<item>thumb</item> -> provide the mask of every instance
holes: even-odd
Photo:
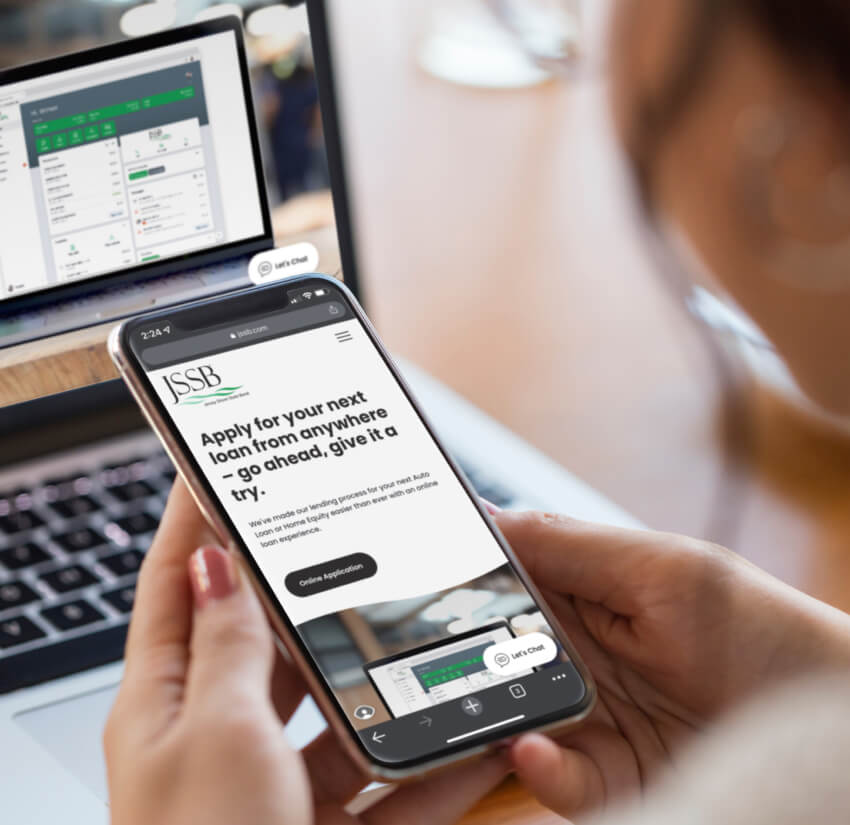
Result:
[[[588,755],[577,750],[563,748],[543,735],[533,733],[519,738],[512,747],[512,758],[517,776],[526,788],[542,804],[564,817],[572,817],[601,807],[605,801],[604,782],[598,767]]]
[[[191,641],[189,670],[186,689],[188,702],[202,701],[226,711],[239,697],[248,702],[268,702],[274,650],[271,633],[261,606],[239,569],[232,555],[219,547],[210,546],[199,549],[190,557],[189,568],[195,604]]]
[[[544,590],[574,596],[588,602],[601,604],[618,614],[632,615],[640,609],[639,597],[642,591],[636,584],[650,582],[652,572],[669,571],[673,562],[698,555],[705,556],[702,543],[675,535],[617,528],[579,521],[568,517],[536,512],[518,513],[502,511],[493,515],[494,521],[536,584]]]

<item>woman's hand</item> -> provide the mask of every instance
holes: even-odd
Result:
[[[305,688],[293,669],[274,653],[271,634],[261,608],[231,555],[220,549],[183,484],[177,480],[157,535],[141,570],[127,647],[125,677],[104,734],[113,825],[292,825],[317,821],[325,825],[350,825],[358,821],[372,823],[450,823],[504,777],[510,767],[504,754],[396,790],[356,820],[342,808],[368,782],[327,730],[298,754],[286,742],[283,725],[304,697]]]
[[[677,747],[705,722],[764,686],[790,676],[850,664],[850,620],[846,615],[783,584],[728,551],[703,542],[670,535],[603,528],[552,515],[497,513],[493,516],[594,675],[599,691],[599,705],[583,727],[561,739],[559,745],[535,733],[521,738],[511,748],[516,771],[527,787],[545,804],[567,817],[600,807],[625,794],[640,790],[658,769],[676,758]]]

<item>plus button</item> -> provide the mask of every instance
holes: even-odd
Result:
[[[466,714],[473,716],[479,716],[483,711],[483,703],[476,697],[470,696],[462,700],[461,707]]]

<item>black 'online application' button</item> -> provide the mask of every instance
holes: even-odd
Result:
[[[309,596],[369,578],[377,572],[377,563],[370,555],[363,553],[355,553],[291,572],[285,579],[285,584],[290,593],[299,597]]]

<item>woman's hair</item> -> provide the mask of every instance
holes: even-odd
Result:
[[[689,18],[677,49],[677,56],[668,70],[666,85],[654,99],[644,101],[639,112],[632,149],[644,195],[649,195],[649,170],[662,137],[694,98],[711,65],[717,43],[729,25],[746,24],[775,49],[779,56],[812,78],[813,83],[824,83],[846,95],[850,115],[850,0],[697,0],[691,5]]]
[[[796,63],[805,71],[813,71],[845,92],[850,99],[850,4],[845,0],[737,0],[734,7],[741,14],[776,47],[783,57]],[[712,5],[712,0],[701,0],[706,5]]]
[[[804,78],[811,78],[812,86],[823,84],[846,95],[850,116],[850,0],[693,0],[689,3],[682,2],[688,13],[662,88],[652,97],[638,102],[637,118],[627,139],[637,185],[656,266],[662,281],[684,308],[693,291],[689,276],[657,236],[652,185],[654,168],[666,134],[699,95],[700,86],[707,77],[718,53],[717,45],[729,27],[744,25],[759,37]],[[749,381],[738,360],[704,324],[697,325],[723,395],[720,422],[724,446],[724,465],[704,534],[723,544],[734,544],[745,497],[748,457],[754,444],[753,417],[748,394],[741,389]]]

